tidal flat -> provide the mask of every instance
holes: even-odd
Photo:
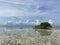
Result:
[[[60,45],[60,30],[58,29],[54,30],[56,29],[48,30],[37,30],[30,28],[25,28],[27,29],[22,28],[24,29],[16,28],[17,27],[13,28],[1,27],[0,30],[0,45]]]

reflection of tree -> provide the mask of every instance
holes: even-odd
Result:
[[[41,35],[42,36],[50,36],[52,32],[51,30],[41,30],[37,29],[36,31],[38,31]]]

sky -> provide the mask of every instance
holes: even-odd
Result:
[[[58,15],[59,17],[60,11],[60,0],[0,0],[0,16],[51,16],[49,15],[53,16],[57,16]]]
[[[35,16],[39,17],[43,16],[41,17],[46,17],[47,19],[51,21],[52,19],[52,21],[57,23],[60,24],[60,20],[59,22],[60,16],[60,0],[0,0],[0,18],[1,16],[5,17],[16,16],[16,17],[19,16],[34,16],[35,18]],[[27,20],[27,22],[28,22],[28,21]]]

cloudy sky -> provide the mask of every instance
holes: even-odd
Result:
[[[23,17],[27,16],[40,17],[40,18],[42,21],[41,17],[43,17],[43,20],[47,20],[45,19],[51,20],[57,24],[59,25],[60,23],[59,18],[60,20],[60,0],[0,0],[0,17],[4,16],[2,17],[4,17],[17,16],[15,17],[20,16],[25,16]],[[0,18],[0,19],[1,19],[2,18]],[[38,20],[39,20],[39,19],[38,18]]]
[[[0,16],[59,16],[60,14],[60,0],[0,0]]]

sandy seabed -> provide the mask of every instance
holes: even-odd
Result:
[[[0,45],[60,45],[60,30],[56,30],[58,29],[54,30],[55,29],[46,31],[45,32],[47,33],[44,33],[44,31],[39,31],[32,29],[25,29],[13,28],[14,29],[10,28],[3,28],[5,29],[1,28],[0,29]],[[51,33],[48,32],[50,31]]]

